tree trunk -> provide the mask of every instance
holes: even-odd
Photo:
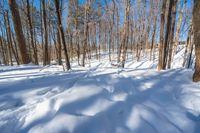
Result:
[[[167,61],[168,65],[169,66],[167,66],[169,70],[171,67],[172,55],[173,49],[174,37],[174,33],[176,18],[176,10],[177,0],[174,0],[172,8],[172,23],[171,30],[169,38],[169,51],[168,56],[169,54],[168,59],[168,63]]]
[[[58,6],[60,5],[59,2],[61,0],[54,0],[55,4],[56,11],[58,22],[59,30],[61,37],[64,50],[64,51],[66,62],[67,71],[68,70],[72,69],[71,68],[68,55],[66,44],[64,33],[61,19],[60,7]]]
[[[172,31],[171,27],[172,25],[172,11],[173,5],[175,0],[170,0],[169,3],[169,7],[167,19],[167,24],[165,38],[164,48],[163,52],[164,50],[163,55],[163,65],[162,69],[166,69],[168,54],[169,50],[170,36],[170,35]]]
[[[85,64],[85,60],[86,54],[87,48],[86,50],[88,43],[88,9],[90,5],[90,4],[87,0],[86,6],[85,4],[85,8],[84,11],[85,9],[84,14],[84,40],[83,44],[84,42],[83,47],[83,54],[82,65],[84,68]]]
[[[8,39],[9,45],[10,49],[9,47],[10,51],[12,51],[13,54],[17,63],[18,66],[19,64],[19,60],[17,54],[14,49],[13,44],[11,32],[10,25],[10,21],[8,15],[8,10],[6,13],[6,17],[7,23],[6,21],[7,25],[7,29]],[[10,54],[11,56],[12,58],[12,54]]]
[[[195,71],[193,75],[193,81],[196,82],[200,81],[200,9],[199,11],[200,7],[200,1],[198,0],[194,0],[193,18],[193,24],[194,28],[193,26],[194,32],[194,38],[195,50],[196,60],[195,67]]]
[[[57,38],[58,52],[58,64],[61,65],[62,65],[62,49],[60,35],[59,30],[58,28],[57,34]]]
[[[17,42],[19,46],[20,53],[20,57],[23,64],[27,64],[30,63],[30,59],[28,54],[27,52],[25,40],[22,29],[20,16],[19,13],[18,9],[18,5],[17,5],[15,0],[8,0],[8,4],[9,4],[12,16],[13,23],[14,25],[14,30],[15,28]]]
[[[156,34],[157,24],[157,14],[154,19],[154,23],[153,30],[152,38],[150,52],[150,62],[152,59],[152,54],[154,46],[155,34]]]
[[[29,27],[31,40],[31,44],[33,51],[34,58],[34,62],[37,66],[38,64],[38,60],[37,51],[37,47],[35,47],[34,43],[33,32],[32,19],[31,21],[30,9],[29,0],[27,0],[27,15]]]
[[[10,65],[13,66],[12,56],[11,45],[11,44],[8,32],[8,24],[7,23],[8,13],[7,11],[4,15],[4,22],[6,29],[5,28],[7,42],[8,46],[7,44],[9,57],[8,63],[10,59]]]
[[[5,54],[5,50],[3,44],[3,40],[0,36],[0,48],[2,52],[1,51],[3,59],[3,64],[7,65],[6,57]]]
[[[125,15],[124,30],[122,42],[122,68],[124,68],[125,64],[125,59],[127,48],[128,43],[128,39],[129,25],[129,20],[130,6],[130,0],[127,0],[126,2]]]
[[[44,53],[43,60],[43,64],[44,66],[50,64],[49,56],[48,49],[48,33],[47,24],[46,11],[45,0],[42,0],[43,13],[43,17],[44,29],[44,40],[45,40],[44,45],[44,49],[43,53],[44,51],[43,55]]]
[[[158,70],[159,72],[162,68],[163,70],[163,64],[164,58],[163,60],[164,54],[164,34],[165,20],[165,16],[166,6],[167,0],[163,0],[161,12],[160,19],[161,19],[160,22],[160,37],[159,52],[159,59],[158,66]]]

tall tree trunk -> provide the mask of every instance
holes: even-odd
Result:
[[[165,38],[164,48],[163,52],[164,50],[163,55],[163,65],[162,69],[166,69],[168,54],[169,50],[170,36],[170,35],[172,31],[171,27],[172,25],[172,11],[173,5],[175,0],[170,0],[169,3],[169,8],[168,12],[167,21],[166,31]]]
[[[129,20],[130,6],[130,0],[127,0],[125,4],[126,4],[125,13],[125,17],[124,21],[125,19],[124,26],[124,32],[123,30],[124,34],[123,32],[122,47],[122,68],[124,68],[125,64],[125,59],[127,48],[128,43],[128,39],[129,25]]]
[[[41,0],[40,7],[40,31],[41,41],[42,53],[43,65],[44,63],[44,57],[45,59],[44,54],[44,37],[43,32],[44,34],[43,29],[43,19],[42,6],[42,2]]]
[[[14,49],[13,44],[11,32],[10,25],[10,21],[8,15],[8,11],[6,11],[6,19],[7,23],[6,21],[7,25],[7,29],[8,41],[9,45],[10,49],[9,47],[10,51],[12,51],[13,54],[17,63],[18,66],[19,64],[19,60],[17,54]],[[12,55],[10,52],[11,58],[12,56]],[[12,60],[12,58],[10,59]]]
[[[164,57],[163,59],[164,55],[164,32],[165,22],[165,18],[166,6],[167,0],[163,0],[161,13],[160,18],[161,19],[160,22],[160,38],[159,51],[159,55],[158,70],[161,71],[159,70],[163,69],[163,65]]]
[[[43,60],[43,65],[47,65],[50,64],[49,55],[48,50],[49,52],[48,47],[48,33],[47,24],[47,20],[46,16],[47,18],[46,13],[46,5],[45,0],[42,0],[43,15],[44,30],[44,40],[45,40],[44,45],[44,49],[43,53],[44,51],[43,55],[44,53]]]
[[[3,40],[1,36],[0,39],[0,48],[2,52],[1,51],[3,59],[3,64],[7,65],[6,57],[5,54],[5,50],[3,44]]]
[[[196,60],[195,67],[195,71],[193,75],[193,81],[196,82],[200,81],[200,9],[199,11],[200,7],[200,1],[198,0],[194,0],[193,18],[193,24],[194,28],[193,26],[194,32],[194,38],[195,50]]]
[[[37,66],[38,64],[38,60],[37,51],[37,47],[35,47],[34,42],[33,33],[33,29],[31,17],[30,12],[30,7],[29,0],[27,0],[27,15],[29,27],[31,40],[31,44],[33,51],[34,58],[34,62]]]
[[[83,44],[84,42],[83,47],[83,54],[82,64],[83,68],[85,65],[85,61],[86,53],[88,42],[88,9],[90,5],[90,4],[87,0],[85,7],[84,11],[85,9],[84,14],[84,40]]]
[[[19,13],[18,9],[18,5],[17,5],[15,0],[8,0],[8,3],[11,11],[13,23],[14,25],[14,30],[15,28],[17,42],[19,46],[20,53],[20,57],[23,64],[27,64],[30,63],[30,59],[28,54],[27,52],[25,40],[22,29],[20,16]]]
[[[4,22],[6,29],[5,31],[6,33],[7,42],[8,46],[7,44],[9,57],[8,63],[10,59],[10,65],[13,66],[12,56],[11,45],[11,44],[8,32],[8,24],[7,23],[8,13],[7,11],[4,15]]]
[[[18,51],[16,40],[14,36],[14,33],[12,31],[11,34],[14,45],[13,51],[16,51],[12,53],[15,53],[16,58],[15,56],[15,58],[19,61],[17,63],[19,66],[20,62]],[[10,29],[10,31],[11,31],[11,30]]]
[[[176,19],[176,10],[177,0],[174,0],[172,8],[172,23],[171,30],[169,38],[169,47],[168,60],[167,64],[168,63],[167,65],[169,66],[167,66],[169,70],[171,68],[172,54],[173,50],[174,36],[175,25]]]
[[[67,71],[68,70],[72,69],[71,68],[68,55],[66,44],[64,33],[61,19],[60,7],[59,4],[60,6],[59,1],[61,0],[54,0],[55,4],[56,11],[58,22],[59,28],[58,26],[61,37],[64,50],[64,51],[66,62]]]
[[[57,38],[58,52],[58,64],[61,65],[62,65],[62,52],[61,47],[62,49],[60,35],[59,30],[58,28],[57,34]]]

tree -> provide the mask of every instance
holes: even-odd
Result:
[[[200,9],[199,11],[200,7],[200,1],[198,0],[194,0],[193,18],[193,22],[194,36],[195,52],[196,58],[195,71],[193,75],[193,81],[196,82],[200,81]]]
[[[37,48],[34,44],[33,31],[32,21],[31,18],[30,7],[29,0],[25,1],[27,2],[27,16],[28,20],[29,28],[31,39],[31,45],[33,50],[34,58],[34,62],[37,66],[38,64],[38,59],[37,52]]]
[[[162,69],[166,69],[167,61],[168,53],[169,51],[170,35],[172,31],[171,27],[172,25],[172,13],[174,2],[176,0],[170,0],[169,2],[169,6],[167,19],[167,23],[165,37],[164,43],[163,56]]]
[[[129,26],[129,20],[130,6],[130,0],[127,0],[125,4],[126,4],[125,13],[125,17],[124,21],[125,19],[124,26],[123,36],[122,43],[122,66],[124,69],[125,63],[125,58],[127,49],[128,41]]]
[[[66,44],[64,33],[64,32],[61,19],[60,6],[59,1],[61,0],[54,0],[55,4],[56,11],[58,24],[59,34],[60,32],[61,37],[64,50],[65,57],[66,61],[66,64],[67,70],[71,69],[71,68],[68,55]]]
[[[89,0],[87,0],[85,5],[84,6],[84,35],[83,50],[83,54],[82,65],[84,68],[85,64],[86,50],[88,43],[88,23],[89,11],[91,4]]]
[[[165,20],[165,15],[166,5],[167,1],[165,0],[163,0],[161,12],[160,17],[161,21],[160,19],[160,37],[159,52],[159,57],[158,68],[159,72],[162,68],[163,70],[163,64],[164,58],[163,60],[164,54],[163,56],[164,52],[164,34]]]
[[[44,51],[43,55],[44,53],[43,60],[43,65],[51,64],[50,63],[49,57],[48,46],[48,36],[47,21],[46,8],[45,4],[46,6],[45,1],[46,0],[42,0],[43,15],[44,30],[44,40],[45,38],[44,47]]]
[[[14,28],[16,35],[17,42],[19,47],[20,53],[20,57],[23,64],[27,64],[30,63],[30,59],[28,54],[27,51],[25,40],[22,29],[20,16],[19,13],[18,9],[18,5],[17,5],[15,0],[8,0],[8,3],[11,11],[13,23],[14,24]]]
[[[173,50],[174,36],[175,25],[176,19],[176,8],[177,0],[175,0],[173,1],[172,10],[172,16],[171,14],[172,19],[171,22],[172,20],[171,31],[169,37],[169,45],[168,43],[169,47],[168,45],[169,49],[168,52],[168,56],[167,60],[168,66],[167,66],[169,70],[171,68],[172,54]]]

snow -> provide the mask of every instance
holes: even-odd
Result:
[[[159,72],[156,69],[156,61],[149,61],[145,58],[138,62],[134,61],[131,57],[127,60],[125,68],[123,69],[112,66],[108,61],[107,56],[100,60],[92,60],[90,65],[88,63],[86,68],[81,67],[74,63],[72,65],[73,70],[64,73],[62,66],[53,65],[46,67],[30,65],[12,66],[0,66],[0,132],[5,133],[55,133],[199,133],[200,129],[200,83],[195,83],[191,82],[193,70],[181,68],[181,60],[177,63],[173,63],[173,69]],[[182,59],[183,49],[175,57],[174,62]]]

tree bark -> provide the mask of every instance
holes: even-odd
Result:
[[[11,32],[10,25],[10,21],[8,15],[8,11],[6,11],[6,19],[7,23],[6,21],[7,25],[6,23],[7,27],[7,30],[8,40],[10,52],[12,51],[13,54],[17,63],[18,66],[19,64],[19,60],[17,54],[14,49],[13,44]],[[10,54],[11,56],[12,58],[12,54]]]
[[[42,0],[43,15],[44,30],[44,49],[43,53],[44,51],[43,55],[44,53],[43,60],[43,64],[44,66],[50,64],[49,56],[48,49],[48,33],[47,24],[46,11],[46,7],[45,0]]]
[[[30,7],[29,0],[27,0],[27,15],[29,27],[30,34],[31,40],[31,44],[33,51],[34,58],[34,62],[37,66],[38,64],[38,60],[37,51],[37,47],[35,47],[34,42],[33,33],[33,29],[31,17],[30,12]]]
[[[3,59],[3,64],[7,65],[6,57],[5,54],[5,50],[3,44],[3,40],[1,36],[0,39],[0,48],[2,52],[1,51]]]
[[[169,70],[171,68],[172,54],[173,50],[174,36],[175,25],[176,19],[176,10],[177,0],[175,0],[173,1],[172,10],[172,16],[171,14],[172,18],[172,21],[171,19],[172,23],[171,30],[169,38],[169,42],[168,46],[169,44],[168,58],[167,61],[168,59],[167,65],[169,66],[167,66]]]
[[[19,13],[18,9],[18,5],[17,5],[15,0],[8,0],[8,3],[11,11],[13,23],[14,25],[14,30],[15,28],[17,42],[19,46],[20,53],[20,57],[23,64],[27,64],[30,63],[30,59],[28,54],[27,51],[25,40],[22,29],[20,16]]]
[[[166,30],[165,39],[163,53],[163,60],[162,65],[163,63],[162,69],[166,69],[167,61],[168,54],[169,48],[169,42],[170,38],[169,40],[171,32],[172,18],[172,12],[173,4],[174,0],[170,0],[169,2],[169,6],[167,20]]]
[[[59,32],[61,36],[63,46],[65,55],[66,63],[67,70],[70,70],[71,68],[68,55],[66,44],[64,33],[61,19],[61,15],[59,5],[60,5],[59,2],[61,0],[54,0],[55,4],[56,11],[58,23]]]
[[[200,7],[200,1],[198,0],[194,0],[193,18],[193,24],[194,28],[193,26],[194,32],[194,38],[195,50],[196,60],[195,67],[195,71],[193,75],[193,81],[196,82],[200,81],[200,9],[199,11]]]
[[[167,0],[163,0],[161,12],[160,19],[161,19],[160,22],[160,37],[159,52],[159,59],[158,66],[158,70],[159,72],[162,68],[163,70],[163,62],[164,58],[163,60],[164,54],[163,56],[164,52],[164,34],[165,20],[165,16],[166,6]]]
[[[122,68],[124,68],[125,64],[125,59],[127,48],[128,43],[128,39],[129,25],[129,20],[130,6],[130,0],[127,0],[125,4],[126,4],[125,13],[125,17],[124,21],[125,19],[124,26],[124,32],[123,30],[124,34],[123,32],[122,47]]]

